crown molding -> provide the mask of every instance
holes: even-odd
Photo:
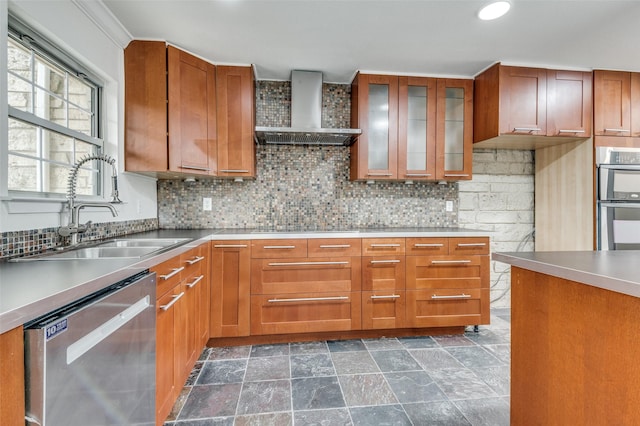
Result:
[[[134,37],[131,34],[107,7],[102,0],[87,1],[85,0],[70,0],[79,9],[111,40],[118,46],[124,49]]]

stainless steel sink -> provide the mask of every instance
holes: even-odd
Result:
[[[187,241],[189,239],[183,238],[177,238],[175,239],[119,239],[111,240],[104,242],[98,244],[97,247],[158,247],[162,248],[171,246],[179,244]]]

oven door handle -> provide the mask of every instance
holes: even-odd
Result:
[[[604,201],[600,201],[599,204],[600,207],[609,208],[640,208],[640,201],[638,202],[616,202]]]
[[[598,167],[602,169],[619,170],[636,171],[640,171],[640,165],[628,164],[599,164]]]

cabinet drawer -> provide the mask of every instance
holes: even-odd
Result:
[[[206,262],[206,257],[200,247],[196,247],[182,254],[180,258],[181,265],[186,268],[182,271],[182,278],[185,279],[202,274],[203,266]]]
[[[251,296],[251,335],[299,333],[331,331],[341,331],[359,329],[361,324],[360,292],[351,293],[347,292],[333,292],[329,293],[307,293],[272,295],[259,295]]]
[[[296,257],[307,257],[307,239],[276,239],[274,240],[253,240],[251,244],[252,246],[252,258],[273,258]]]
[[[362,290],[404,290],[405,286],[405,256],[366,256],[362,258],[363,277],[362,284]]]
[[[181,259],[180,255],[175,257],[155,266],[149,269],[153,272],[156,272],[157,276],[157,282],[156,295],[159,297],[163,295],[181,281],[183,272],[185,268],[181,263]]]
[[[308,257],[348,256],[361,256],[361,239],[355,238],[353,239],[308,239]]]
[[[401,328],[405,327],[405,291],[362,291],[362,329],[386,329]]]
[[[386,255],[401,254],[405,253],[405,238],[370,238],[368,239],[362,239],[362,255],[365,256]]]
[[[483,320],[484,300],[483,290],[477,289],[434,289],[430,290],[406,291],[406,299],[407,327],[438,327],[475,325],[485,323]],[[488,299],[488,290],[486,290],[486,299]]]
[[[430,288],[475,288],[488,287],[489,256],[436,256],[432,257],[420,256],[407,256],[406,288],[412,290]]]
[[[489,255],[489,239],[485,237],[465,237],[463,238],[449,238],[449,255]]]
[[[406,238],[406,255],[445,255],[449,254],[449,239],[445,237],[446,238]]]
[[[305,292],[334,292],[338,291],[347,292],[360,290],[361,270],[359,257],[332,257],[328,258],[292,258],[270,259],[253,259],[251,267],[251,294],[275,294],[282,293],[287,294]]]

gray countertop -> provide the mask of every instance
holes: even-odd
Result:
[[[182,230],[159,230],[125,236],[128,238],[190,238],[184,245],[158,254],[140,258],[112,259],[86,259],[74,260],[17,262],[0,262],[0,334],[102,289],[109,285],[149,268],[184,252],[191,248],[209,240],[272,239],[297,238],[372,238],[395,237],[487,237],[491,232],[460,228],[363,228],[361,229],[330,231],[278,230],[226,229]]]
[[[492,260],[503,262],[521,268],[549,275],[640,298],[640,251],[568,251],[566,252],[528,252],[506,253],[492,253]]]

